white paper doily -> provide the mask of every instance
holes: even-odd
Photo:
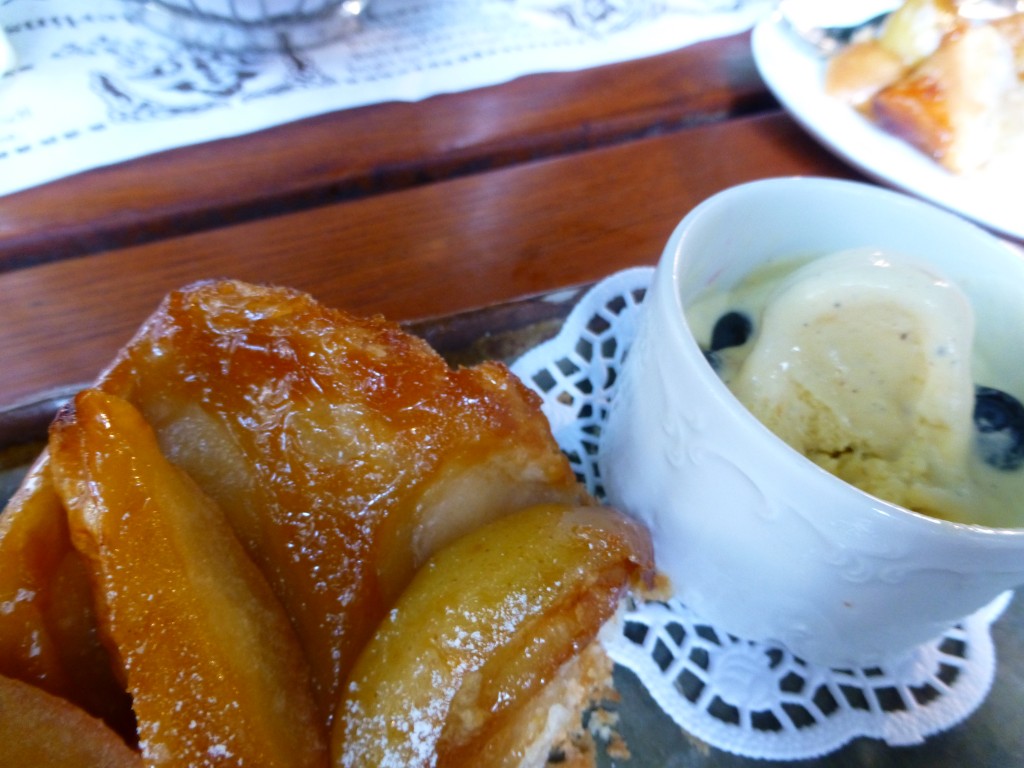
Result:
[[[679,601],[635,603],[627,610],[619,633],[604,635],[607,651],[616,662],[633,671],[663,710],[682,728],[710,745],[746,757],[789,760],[819,757],[860,736],[874,737],[894,746],[913,745],[964,720],[977,709],[990,690],[997,664],[989,629],[1011,600],[1009,591],[932,642],[918,647],[899,663],[880,668],[844,670],[816,668],[801,661],[781,647],[731,637],[698,618]],[[634,335],[642,301],[654,270],[639,267],[612,275],[588,292],[569,315],[557,337],[527,352],[512,365],[512,371],[540,395],[555,437],[582,482],[598,497],[604,496],[596,460],[601,428],[614,393],[618,371]]]

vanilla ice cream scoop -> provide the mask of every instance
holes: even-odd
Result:
[[[859,248],[813,260],[772,285],[740,362],[725,376],[732,391],[759,420],[791,446],[831,472],[866,491],[906,507],[942,517],[960,517],[968,496],[974,393],[971,362],[975,320],[970,302],[958,287],[926,265],[902,256]]]

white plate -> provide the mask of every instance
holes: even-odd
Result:
[[[852,108],[823,91],[825,63],[789,33],[778,18],[772,16],[758,23],[753,32],[753,56],[762,78],[786,110],[823,145],[871,177],[961,214],[995,231],[1019,239],[1024,239],[1024,198],[1019,180],[1024,169],[1024,163],[1006,161],[994,168],[972,174],[954,175],[913,147],[879,129]]]

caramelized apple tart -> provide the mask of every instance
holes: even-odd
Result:
[[[595,507],[554,442],[536,397],[499,362],[452,370],[427,344],[381,318],[354,318],[292,290],[219,280],[197,284],[170,294],[92,387],[78,395],[53,423],[49,445],[0,519],[0,672],[77,711],[75,720],[55,711],[53,722],[89,722],[88,730],[105,729],[147,764],[299,766],[380,764],[413,748],[424,765],[459,764],[460,755],[488,754],[488,765],[540,765],[594,693],[603,691],[610,670],[594,639],[630,587],[650,582],[653,566],[648,533],[616,512]],[[380,724],[408,714],[413,701],[429,734],[392,732]],[[372,689],[404,691],[401,697],[366,697]]]

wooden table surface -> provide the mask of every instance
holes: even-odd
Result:
[[[574,72],[527,76],[499,86],[434,97],[417,103],[387,103],[320,116],[249,135],[163,153],[81,175],[3,198],[0,208],[0,270],[174,236],[295,210],[355,199],[538,159],[683,129],[773,107],[775,103],[759,77],[751,57],[749,33],[693,45],[661,56]]]
[[[0,273],[0,407],[30,398],[36,392],[92,379],[168,290],[202,278],[223,277],[283,284],[309,291],[326,303],[360,313],[381,313],[396,320],[423,318],[481,307],[518,297],[593,281],[622,268],[655,262],[674,227],[687,211],[709,195],[736,183],[770,176],[817,175],[855,177],[852,171],[810,141],[788,117],[770,111],[443,181],[92,254]]]

